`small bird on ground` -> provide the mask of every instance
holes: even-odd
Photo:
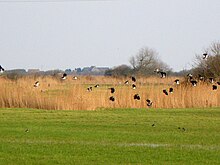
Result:
[[[201,81],[204,80],[204,75],[203,77],[200,73],[198,76],[200,81],[201,79]]]

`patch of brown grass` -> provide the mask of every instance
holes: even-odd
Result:
[[[69,76],[67,80],[63,80],[49,76],[45,77],[24,77],[14,81],[9,80],[4,78],[0,78],[0,107],[6,107],[27,108],[50,109],[82,110],[92,110],[100,108],[148,108],[146,105],[146,99],[151,99],[153,102],[152,108],[178,108],[201,107],[215,107],[220,106],[220,94],[219,89],[215,91],[212,90],[212,85],[205,83],[199,83],[197,87],[192,87],[191,85],[181,84],[177,86],[174,83],[175,77],[163,79],[155,77],[144,78],[144,77],[137,78],[137,82],[136,83],[137,87],[134,91],[131,87],[132,82],[131,82],[130,78],[122,78],[119,79],[110,77],[92,76],[81,76],[78,80],[74,80]],[[174,93],[167,96],[163,94],[162,89],[169,89],[170,87],[174,87]],[[139,94],[141,98],[140,100],[134,100],[133,97],[135,94]],[[115,94],[111,94],[109,88],[113,86],[116,90]],[[33,86],[36,80],[40,82],[40,86],[36,88]],[[115,97],[115,101],[113,102],[109,100],[110,95]],[[91,85],[93,88],[92,92],[88,92],[87,89]],[[127,79],[130,81],[129,85],[125,85],[124,83]],[[101,86],[98,88],[94,88],[97,83]]]

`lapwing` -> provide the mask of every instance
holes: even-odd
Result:
[[[152,106],[153,102],[149,99],[147,99],[146,102],[147,102],[147,106],[150,107]]]
[[[109,88],[112,94],[113,93],[115,92],[115,88],[111,87],[112,88]]]
[[[61,79],[65,80],[67,78],[67,74],[65,73],[64,72],[61,78]]]
[[[177,78],[174,82],[178,85],[180,84],[180,80],[178,79]]]
[[[197,82],[198,81],[194,80],[189,81],[191,82],[192,86],[196,87],[197,86]]]
[[[39,81],[36,81],[34,85],[34,87],[39,87],[40,84]]]
[[[114,96],[111,96],[109,99],[109,100],[114,102],[115,100]]]
[[[134,97],[135,100],[140,100],[140,98],[139,94],[135,94]]]
[[[168,93],[166,89],[164,89],[163,92],[165,95],[168,95]]]

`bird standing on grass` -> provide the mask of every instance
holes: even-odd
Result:
[[[108,99],[113,102],[115,101],[115,100],[114,96],[112,96]]]
[[[180,80],[178,79],[177,78],[174,82],[178,85],[180,84]]]
[[[164,89],[163,92],[165,95],[168,95],[168,93],[166,89]]]

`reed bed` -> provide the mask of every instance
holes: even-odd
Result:
[[[149,78],[142,77],[138,78],[136,83],[137,87],[134,91],[131,87],[132,81],[128,78],[117,78],[97,76],[81,76],[78,80],[73,80],[71,76],[68,76],[67,80],[62,80],[59,78],[50,76],[40,77],[29,76],[20,78],[15,81],[10,80],[0,76],[0,107],[5,108],[30,108],[64,110],[93,110],[105,108],[173,108],[216,107],[220,107],[220,89],[213,91],[211,84],[200,82],[197,87],[194,87],[190,84],[182,83],[179,85],[174,84],[175,77],[171,77],[163,79],[156,77],[147,77]],[[170,93],[167,97],[162,91],[164,89],[169,89],[170,87],[174,88],[174,93]],[[147,107],[146,103],[146,99],[149,99],[153,101],[152,107]],[[134,100],[133,96],[138,93],[142,99],[139,100]],[[40,86],[36,88],[34,86],[35,81],[40,81]],[[109,88],[114,87],[116,91],[111,95]],[[113,102],[109,100],[110,95],[115,97],[115,101]],[[92,92],[86,91],[91,85],[93,88]],[[93,87],[97,84],[101,85],[98,89]],[[123,83],[127,80],[129,80],[129,84],[127,85]]]

